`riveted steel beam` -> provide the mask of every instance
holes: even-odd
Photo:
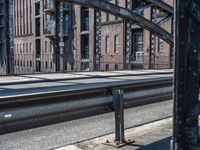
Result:
[[[136,13],[125,8],[112,4],[107,1],[103,0],[63,0],[74,4],[82,5],[87,7],[91,7],[111,14],[122,18],[140,26],[141,27],[152,32],[155,32],[158,36],[171,45],[173,45],[173,37],[170,33],[163,29],[159,26],[155,24]]]
[[[199,89],[200,85],[199,80],[200,43],[200,35],[199,37],[200,29],[200,0],[176,0],[176,17],[175,22],[176,20],[175,35],[175,63],[174,98],[175,102],[174,103],[174,127],[172,147],[173,150],[199,150],[200,148],[198,120],[200,106],[199,103]]]
[[[130,61],[132,46],[131,41],[132,43],[132,22],[131,24],[128,20],[124,20],[124,36],[125,34],[124,39],[124,47],[125,61],[124,68],[126,69],[130,69]],[[126,0],[126,9],[127,9],[131,11],[132,9],[132,1],[130,0]]]
[[[101,61],[100,63],[101,59],[101,11],[96,9],[94,11],[94,70],[99,70],[102,68],[100,67]]]

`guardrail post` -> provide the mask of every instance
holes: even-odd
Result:
[[[116,89],[113,89],[113,101],[115,112],[115,141],[120,143],[124,143],[125,142],[124,133],[124,117],[123,100],[123,90],[118,88],[114,88]]]
[[[128,141],[125,140],[124,127],[124,106],[123,99],[124,93],[123,89],[119,88],[114,88],[112,91],[113,98],[113,102],[115,113],[115,140],[111,142],[107,140],[105,144],[108,145],[116,147],[121,147],[123,146],[131,143],[135,141],[128,140]]]

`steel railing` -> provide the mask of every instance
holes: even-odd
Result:
[[[83,116],[80,114],[94,114],[99,112],[97,111],[106,112],[111,112],[113,109],[112,94],[112,90],[119,87],[124,90],[124,103],[125,107],[130,107],[164,100],[168,100],[172,98],[172,77],[164,77],[166,78],[149,79],[139,80],[133,81],[129,83],[126,82],[122,83],[113,83],[109,86],[103,86],[103,85],[93,88],[74,90],[70,90],[54,92],[17,96],[0,98],[0,105],[1,109],[0,114],[0,133],[9,132],[9,125],[14,125],[16,129],[16,123],[22,124],[20,122],[27,124],[26,121],[34,120],[32,124],[43,124],[42,121],[39,121],[40,119],[49,121],[52,116],[68,115],[71,120],[75,118],[77,113],[79,117]]]

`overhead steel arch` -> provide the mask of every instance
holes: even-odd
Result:
[[[103,0],[63,0],[74,4],[82,5],[88,7],[94,8],[111,14],[117,16],[134,23],[143,28],[149,31],[154,32],[161,38],[165,41],[171,45],[173,45],[173,36],[168,32],[162,28],[158,25],[153,23],[147,19],[134,12],[108,2],[109,1]]]

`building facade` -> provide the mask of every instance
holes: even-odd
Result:
[[[9,59],[8,57],[9,51],[8,53],[7,40],[6,36],[7,32],[6,28],[8,25],[7,21],[6,23],[5,21],[8,16],[6,10],[8,3],[8,1],[4,0],[0,0],[0,75],[6,75],[8,72],[8,65],[9,65],[7,60]]]
[[[14,74],[27,74],[45,72],[86,71],[91,71],[95,70],[95,49],[95,27],[96,23],[95,16],[95,10],[91,8],[87,8],[79,5],[71,5],[65,2],[53,0],[14,0]],[[100,42],[101,52],[99,61],[100,65],[99,70],[111,70],[134,69],[145,69],[152,68],[156,69],[163,68],[168,68],[172,67],[172,48],[165,42],[156,36],[155,35],[153,40],[153,34],[131,23],[129,37],[129,50],[126,52],[126,28],[127,22],[121,18],[102,12],[101,15],[101,38]],[[142,3],[136,0],[130,9],[135,10],[146,18],[151,19],[151,7],[147,7],[143,9],[140,8],[141,4]],[[171,19],[162,21],[162,19],[166,17],[165,15],[156,10],[156,18],[155,22],[161,22],[160,25],[170,33],[172,28]],[[125,1],[115,0],[110,0],[110,2],[123,7],[127,7]],[[1,58],[0,72],[5,72],[2,66],[7,66]],[[149,66],[150,58],[153,55],[154,66]],[[150,55],[150,49],[153,45],[154,53],[155,54]],[[173,5],[173,0],[165,0],[168,4]],[[3,56],[1,51],[1,57]]]
[[[171,46],[160,38],[159,38],[156,36],[151,39],[151,34],[149,31],[145,30],[144,31],[144,54],[144,67],[145,69],[149,68],[150,48],[151,47],[153,48],[155,52],[152,57],[154,57],[154,66],[151,68],[157,69],[173,68],[173,51],[172,46]],[[153,21],[158,24],[164,29],[170,33],[173,33],[172,20],[173,22],[172,17],[166,17],[166,14],[163,13],[158,10],[157,9],[156,14],[157,14]],[[151,16],[150,17],[151,9],[152,8],[146,8],[144,12],[144,17],[150,20]],[[174,3],[174,1],[172,0],[164,0],[165,2],[173,7]]]
[[[161,39],[156,36],[152,39],[151,37],[153,33],[143,29],[136,25],[132,24],[131,27],[130,39],[128,57],[125,56],[127,52],[125,50],[125,36],[126,30],[125,28],[126,22],[122,19],[112,15],[102,12],[101,17],[101,49],[100,70],[108,70],[137,69],[146,69],[150,68],[153,69],[172,68],[173,64],[172,60],[173,54],[172,47]],[[88,70],[92,71],[94,67],[94,53],[95,49],[94,26],[95,22],[94,9],[82,7],[83,6],[74,6],[75,14],[75,27],[74,34],[76,38],[74,40],[75,49],[77,57],[76,58],[76,67],[78,71]],[[172,31],[172,18],[165,19],[166,14],[162,13],[158,10],[155,10],[156,16],[154,21],[166,30],[171,33]],[[151,7],[146,7],[144,10],[139,7],[143,4],[139,1],[135,1],[131,8],[133,10],[137,10],[138,14],[139,14],[150,20],[151,14]],[[122,7],[126,7],[125,1],[110,0],[111,3],[118,5]],[[152,66],[149,65],[151,56],[154,58]],[[169,4],[173,6],[173,0],[165,0]],[[150,47],[154,48],[150,51]]]
[[[53,72],[60,71],[71,70],[72,60],[73,60],[71,48],[71,39],[68,37],[70,36],[69,27],[71,21],[70,14],[72,8],[67,3],[57,2],[54,0],[14,0],[14,28],[15,34],[14,41],[15,45],[14,60],[14,66],[15,74],[20,74],[46,72]],[[68,55],[69,57],[65,56]]]

